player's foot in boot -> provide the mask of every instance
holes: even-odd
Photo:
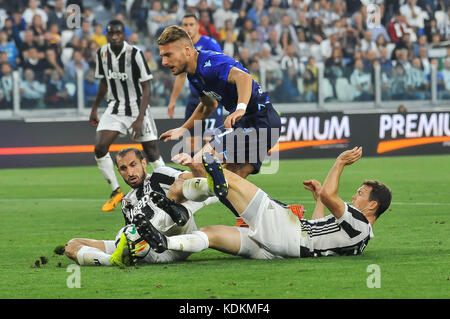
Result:
[[[135,216],[134,221],[135,226],[137,231],[144,239],[157,253],[161,253],[167,250],[167,240],[166,236],[159,232],[151,223],[148,217],[140,214]]]
[[[187,209],[183,205],[179,204],[168,198],[162,193],[157,192],[153,190],[150,194],[151,200],[160,208],[166,212],[178,226],[184,226],[188,221],[190,217]]]
[[[227,197],[228,193],[228,184],[226,180],[224,175],[223,168],[218,158],[209,152],[205,152],[202,157],[203,165],[207,174],[207,180],[209,188],[214,192],[219,199],[223,198],[223,199]]]
[[[132,262],[131,263],[130,256],[130,249],[127,237],[123,232],[122,234],[116,249],[111,256],[109,260],[111,264],[118,266],[130,266]]]
[[[106,212],[114,210],[118,203],[120,203],[124,195],[123,191],[119,187],[111,193],[110,197],[107,202],[103,205],[102,210],[104,212]]]

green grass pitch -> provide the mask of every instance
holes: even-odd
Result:
[[[82,267],[80,274],[81,288],[68,288],[69,267],[74,262],[53,252],[56,246],[65,244],[70,238],[81,237],[99,239],[113,239],[124,222],[119,208],[110,213],[101,213],[101,206],[111,192],[96,167],[83,167],[0,170],[0,253],[0,298],[13,299],[29,298],[34,299],[50,298],[87,299],[96,298],[239,299],[243,298],[258,299],[351,298],[450,298],[450,155],[430,156],[365,158],[345,169],[341,179],[340,196],[348,202],[364,178],[380,179],[391,187],[393,194],[393,204],[375,225],[373,238],[361,256],[308,259],[291,259],[264,261],[243,259],[211,250],[191,255],[185,262],[124,268],[110,267]],[[250,180],[274,197],[287,203],[303,203],[308,211],[305,216],[310,217],[313,210],[312,194],[302,188],[302,180],[313,178],[323,181],[334,159],[281,160],[278,174],[250,176]],[[197,225],[226,224],[231,226],[235,216],[219,203],[196,212]],[[378,265],[380,272],[380,288],[368,288],[367,282],[372,273],[369,265]],[[128,186],[121,182],[123,189],[128,190]],[[46,258],[42,264],[41,256]]]

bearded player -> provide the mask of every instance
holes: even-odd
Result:
[[[99,240],[83,238],[72,239],[65,245],[65,254],[80,265],[102,265],[106,266],[135,264],[133,262],[144,263],[163,263],[177,261],[186,259],[191,253],[169,251],[159,254],[155,253],[146,242],[141,239],[133,223],[143,217],[149,219],[160,232],[168,236],[195,233],[197,229],[193,216],[196,211],[205,206],[216,201],[216,199],[204,201],[200,203],[188,201],[178,204],[166,199],[151,198],[151,194],[154,190],[166,195],[170,187],[177,180],[182,182],[185,172],[169,167],[160,167],[151,174],[146,173],[146,159],[140,150],[133,148],[125,148],[116,154],[116,163],[119,173],[127,184],[132,188],[124,197],[122,201],[122,210],[126,226],[120,230],[115,240]],[[131,249],[138,259],[129,259]]]

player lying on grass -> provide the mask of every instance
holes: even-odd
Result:
[[[339,180],[344,168],[360,159],[362,155],[362,147],[356,147],[340,153],[322,185],[316,180],[303,181],[305,188],[313,193],[316,203],[312,220],[300,219],[290,211],[288,207],[273,199],[263,191],[250,182],[229,171],[224,170],[216,157],[208,153],[203,154],[203,165],[207,173],[208,179],[197,178],[183,182],[186,183],[194,181],[198,184],[197,191],[197,199],[203,199],[209,196],[226,197],[250,228],[243,228],[219,225],[203,227],[200,231],[188,235],[168,236],[161,233],[147,220],[143,220],[137,226],[140,233],[157,252],[173,251],[186,252],[199,252],[211,248],[227,253],[255,259],[267,259],[293,257],[314,257],[336,255],[356,255],[361,254],[373,236],[372,228],[374,223],[389,206],[391,201],[391,191],[387,186],[377,181],[364,181],[353,196],[351,205],[343,201],[338,195]],[[184,159],[183,163],[191,166],[195,164]],[[325,216],[325,207],[330,211],[331,215]]]
[[[135,262],[146,263],[162,263],[183,260],[191,254],[187,252],[167,251],[161,254],[155,253],[136,231],[133,222],[143,216],[152,222],[159,231],[168,236],[191,233],[198,231],[193,216],[197,210],[217,200],[213,198],[203,202],[197,202],[187,201],[178,205],[170,201],[158,202],[158,198],[149,199],[154,194],[165,194],[173,182],[178,178],[182,178],[185,172],[169,167],[161,167],[154,170],[153,174],[146,174],[146,161],[141,151],[134,148],[126,148],[116,154],[116,164],[119,171],[124,180],[132,189],[122,200],[122,211],[124,215],[126,226],[120,230],[115,240],[99,240],[83,238],[72,239],[65,245],[65,254],[81,265],[129,265]],[[135,250],[134,258],[130,258],[129,251]]]

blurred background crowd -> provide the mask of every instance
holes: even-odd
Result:
[[[200,33],[215,38],[223,48],[224,52],[242,63],[270,94],[273,103],[317,102],[318,92],[319,65],[323,65],[323,82],[325,101],[374,101],[375,68],[380,70],[381,95],[383,100],[430,100],[432,71],[434,64],[438,99],[450,99],[450,5],[446,0],[225,0],[123,0],[0,0],[0,109],[12,109],[13,74],[16,70],[19,78],[20,105],[21,109],[35,109],[76,107],[78,86],[82,83],[86,107],[90,108],[97,92],[98,82],[94,77],[96,50],[106,43],[105,26],[111,18],[122,19],[127,27],[127,42],[141,48],[154,75],[150,105],[167,106],[174,78],[170,71],[161,66],[156,39],[165,27],[179,23],[186,13],[196,13],[200,22]],[[78,9],[81,16],[78,26],[73,28],[74,15]],[[81,71],[82,82],[76,81]],[[185,105],[182,97],[177,104]]]

